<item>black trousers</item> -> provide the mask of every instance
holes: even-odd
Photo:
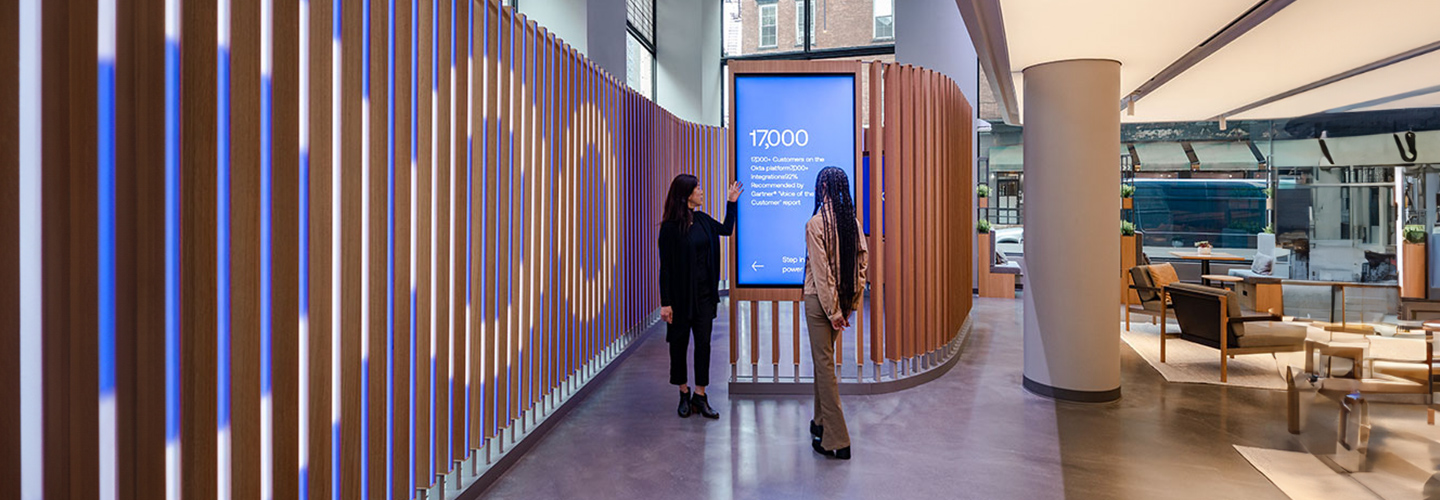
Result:
[[[702,387],[709,386],[709,370],[713,319],[693,320],[677,320],[667,325],[667,339],[669,343],[670,361],[670,384],[679,386],[687,383],[686,353],[692,331],[696,341],[694,355],[695,385]]]

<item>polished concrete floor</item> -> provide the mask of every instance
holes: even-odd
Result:
[[[977,298],[974,330],[956,367],[939,379],[920,387],[892,394],[843,398],[855,456],[849,462],[825,459],[811,451],[806,425],[811,416],[812,397],[729,398],[724,385],[728,344],[723,310],[714,330],[711,404],[723,414],[717,421],[675,416],[676,389],[667,384],[667,347],[662,333],[652,334],[624,362],[485,494],[487,498],[561,499],[584,498],[704,498],[727,499],[814,498],[1236,498],[1261,499],[1286,497],[1234,450],[1233,444],[1303,451],[1299,441],[1285,431],[1284,392],[1168,383],[1128,347],[1122,347],[1123,399],[1107,404],[1059,403],[1022,390],[1021,301]]]

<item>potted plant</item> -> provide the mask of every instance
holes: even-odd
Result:
[[[1266,197],[1266,210],[1273,210],[1274,187],[1268,187],[1263,189],[1263,191]]]
[[[1424,225],[1405,225],[1402,229],[1404,240],[1401,256],[1402,275],[1401,280],[1401,296],[1407,298],[1424,298],[1426,293],[1425,278],[1427,271],[1427,261],[1426,242],[1428,234]]]
[[[976,186],[975,190],[977,198],[988,198],[991,191],[989,185],[981,184]]]
[[[1206,241],[1201,241],[1194,244],[1197,249],[1197,255],[1211,255],[1212,246],[1210,242]]]
[[[1120,190],[1122,201],[1122,209],[1133,209],[1133,198],[1135,191],[1135,186],[1132,184],[1122,184]]]
[[[1270,225],[1266,225],[1261,231],[1261,233],[1266,234],[1274,234],[1274,231],[1272,226]]]
[[[978,234],[987,234],[991,232],[991,225],[988,220],[982,219],[976,221],[976,229]]]
[[[1129,221],[1122,221],[1121,228],[1121,236],[1135,236],[1135,227],[1133,223]]]
[[[1404,238],[1407,243],[1416,244],[1426,243],[1426,233],[1423,225],[1404,225],[1403,230]]]

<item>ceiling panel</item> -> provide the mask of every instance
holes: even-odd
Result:
[[[1440,81],[1440,50],[1399,63],[1358,75],[1253,109],[1235,116],[1236,119],[1263,119],[1295,117],[1321,112],[1370,100],[1377,96],[1395,95],[1431,86]]]
[[[1356,109],[1353,111],[1368,111],[1389,110],[1434,107],[1440,107],[1440,90],[1437,91],[1396,100]]]
[[[1020,72],[1031,65],[1060,60],[1090,58],[1114,59],[1121,62],[1121,93],[1132,91],[1190,50],[1203,42],[1247,11],[1258,0],[1099,0],[1091,1],[1057,0],[1000,0],[1011,64],[1023,111],[1023,79]],[[1120,96],[1116,95],[1117,110]]]
[[[1440,40],[1440,0],[1388,0],[1381,2],[1362,2],[1351,0],[1302,0],[1291,5],[1140,101],[1135,116],[1126,116],[1124,121],[1176,121],[1203,120],[1280,93]],[[1357,94],[1322,109],[1328,109],[1387,95]],[[1410,89],[1435,84],[1431,79]],[[1138,50],[1149,50],[1146,44],[1136,44]],[[1412,79],[1411,75],[1399,75],[1401,79]]]

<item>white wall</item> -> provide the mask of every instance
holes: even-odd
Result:
[[[955,0],[895,0],[896,30],[896,62],[920,66],[938,71],[956,81],[973,108],[978,108],[978,58]]]
[[[588,47],[585,55],[624,84],[626,77],[626,23],[627,17],[625,0],[588,0]],[[531,1],[549,1],[547,0],[527,0]]]
[[[656,103],[682,119],[713,126],[721,125],[722,72],[720,67],[721,49],[721,2],[694,0],[658,0],[656,18],[657,71],[656,76],[657,84]]]
[[[520,12],[555,34],[623,83],[626,75],[626,0],[519,0],[518,4]]]
[[[590,0],[520,0],[517,4],[519,11],[568,43],[583,54],[588,53],[588,40],[587,5]]]

